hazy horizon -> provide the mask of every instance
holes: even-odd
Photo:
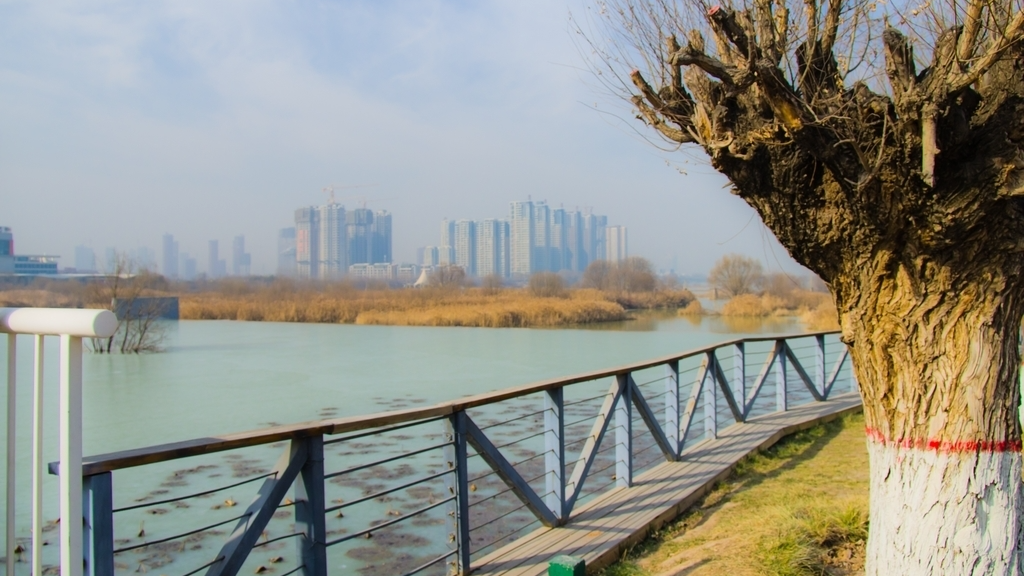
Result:
[[[531,198],[567,208],[586,207],[629,229],[629,252],[681,273],[705,273],[721,255],[735,251],[755,257],[770,270],[800,271],[747,205],[729,193],[727,180],[713,171],[700,152],[662,151],[641,136],[653,137],[623,102],[604,96],[586,71],[568,15],[587,20],[586,3],[529,1],[477,4],[456,2],[353,2],[284,5],[270,2],[178,3],[11,3],[0,6],[0,122],[0,225],[13,228],[17,253],[59,254],[61,267],[74,266],[74,246],[91,246],[101,261],[107,246],[129,251],[145,245],[160,259],[161,237],[170,232],[204,271],[207,241],[216,239],[229,266],[232,237],[244,234],[254,275],[275,272],[277,230],[292,225],[295,208],[326,203],[325,186],[374,185],[337,191],[339,204],[389,210],[393,215],[395,261],[415,262],[417,247],[438,244],[441,218],[478,220],[507,217],[509,201]]]

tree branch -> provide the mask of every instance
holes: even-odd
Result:
[[[821,51],[824,56],[832,52],[837,35],[839,24],[839,20],[843,6],[842,5],[842,0],[830,0],[829,7],[826,14],[825,25],[821,41]]]
[[[893,91],[894,101],[898,108],[908,100],[916,85],[916,69],[913,54],[913,49],[905,37],[897,30],[893,28],[887,28],[883,33],[883,41],[885,49],[885,56],[886,72]]]
[[[731,10],[723,9],[719,6],[715,6],[706,12],[711,26],[717,30],[720,29],[733,45],[735,45],[740,54],[749,61],[753,59],[750,40],[743,28],[737,21],[735,11]]]
[[[964,29],[959,39],[957,53],[958,59],[962,66],[970,59],[976,48],[975,44],[978,33],[981,27],[983,7],[988,3],[987,0],[970,0],[965,14],[964,25]]]
[[[711,57],[696,49],[694,45],[690,44],[669,57],[669,63],[673,66],[695,66],[699,68],[733,88],[745,88],[753,82],[753,78],[750,73]]]
[[[1017,12],[1002,36],[992,47],[986,55],[982,57],[969,73],[960,75],[950,83],[950,92],[955,93],[973,84],[999,60],[1005,50],[1011,45],[1020,40],[1024,26],[1024,12]]]
[[[781,55],[775,34],[775,18],[772,12],[772,0],[754,0],[755,16],[755,20],[757,28],[757,37],[756,41],[763,54],[771,60],[774,64],[778,65],[781,59]]]
[[[632,98],[632,103],[636,106],[642,117],[647,123],[656,129],[664,136],[670,140],[680,144],[694,142],[693,137],[687,132],[670,126],[653,110],[644,102],[643,97],[637,95]]]

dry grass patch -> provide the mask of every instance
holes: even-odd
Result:
[[[794,576],[863,574],[864,544],[867,536],[868,466],[862,415],[855,415],[794,434],[769,449],[744,459],[730,478],[716,487],[701,503],[627,553],[623,559],[600,573],[605,576],[706,576],[726,574],[730,576]]]

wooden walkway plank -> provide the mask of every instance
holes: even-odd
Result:
[[[600,569],[617,559],[623,551],[689,508],[729,474],[741,459],[752,452],[769,447],[785,436],[860,409],[859,394],[833,396],[828,402],[817,402],[786,411],[753,418],[746,423],[736,424],[720,431],[718,438],[696,444],[685,452],[682,462],[664,462],[638,476],[633,487],[613,489],[582,505],[567,525],[555,528],[540,528],[511,543],[474,561],[473,575],[540,576],[546,574],[548,561],[555,556],[565,554],[584,557],[589,571]]]

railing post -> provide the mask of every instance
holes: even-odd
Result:
[[[745,342],[739,342],[733,345],[733,355],[732,384],[733,396],[744,406],[741,406],[743,412],[746,412],[746,381],[745,358]]]
[[[42,531],[45,520],[43,516],[43,497],[42,490],[46,464],[43,459],[44,407],[44,336],[36,334],[35,339],[34,377],[33,388],[33,474],[32,523],[32,563],[31,574],[43,574],[42,555]]]
[[[786,344],[784,340],[776,340],[775,353],[776,405],[776,411],[784,411],[788,410],[787,397],[787,365]]]
[[[446,438],[453,444],[444,448],[447,466],[454,471],[454,479],[452,474],[445,475],[445,484],[450,496],[455,496],[455,500],[448,505],[447,516],[449,531],[449,543],[454,544],[457,551],[455,564],[450,572],[464,576],[469,574],[471,568],[470,557],[471,552],[469,531],[468,470],[467,440],[465,430],[465,411],[457,411],[445,420]]]
[[[824,335],[816,335],[815,378],[815,382],[822,397],[827,400],[826,389],[826,375],[825,352],[825,339]]]
[[[86,477],[83,481],[84,527],[83,540],[84,562],[84,571],[86,576],[113,576],[115,571],[114,560],[112,473],[107,472]]]
[[[16,473],[16,390],[16,362],[17,350],[15,334],[7,334],[7,417],[6,474],[6,574],[13,575],[14,571],[15,556],[14,551],[16,546],[15,539]]]
[[[326,545],[326,537],[323,435],[317,435],[296,441],[305,443],[307,456],[294,485],[295,517],[297,529],[301,529],[306,535],[298,541],[298,552],[303,564],[302,575],[307,576],[327,576]]]
[[[717,388],[715,375],[717,359],[714,351],[706,353],[707,363],[707,369],[701,383],[704,402],[704,421],[705,439],[711,439],[717,438]]]
[[[665,419],[665,432],[670,445],[673,448],[675,457],[679,457],[680,450],[679,425],[680,427],[679,404],[679,361],[674,361],[666,364]]]
[[[546,472],[545,477],[545,484],[546,488],[545,501],[548,507],[560,522],[564,523],[567,519],[564,476],[565,472],[564,401],[562,387],[546,390],[544,395],[545,463]]]
[[[619,393],[619,398],[615,409],[616,445],[615,451],[616,463],[616,486],[621,487],[631,487],[633,482],[632,439],[632,391],[629,385],[629,373],[616,375]]]
[[[59,423],[60,435],[59,464],[61,559],[61,576],[83,576],[82,509],[82,337],[60,335],[60,408]]]

